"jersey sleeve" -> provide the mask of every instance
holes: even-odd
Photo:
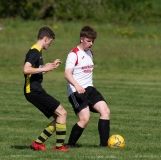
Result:
[[[26,62],[28,62],[32,64],[32,65],[36,63],[35,62],[40,58],[39,56],[39,52],[35,49],[33,49],[29,51],[26,57],[25,63]]]
[[[75,52],[70,52],[67,57],[65,67],[65,69],[72,68],[74,68],[77,60],[77,54],[73,53]]]

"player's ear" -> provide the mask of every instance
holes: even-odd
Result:
[[[81,44],[83,41],[83,37],[81,37],[80,40]]]
[[[46,42],[48,38],[46,37],[42,38],[44,39],[44,42]]]

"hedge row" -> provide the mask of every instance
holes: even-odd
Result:
[[[105,22],[126,23],[131,22],[160,22],[161,16],[161,0],[4,0],[0,0],[0,18],[12,18],[19,17],[28,20],[52,19],[56,21],[59,20],[71,21],[76,20],[81,20],[85,21],[90,20],[100,22],[102,23]]]

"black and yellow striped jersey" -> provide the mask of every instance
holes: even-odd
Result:
[[[43,78],[43,74],[41,73],[37,73],[39,74],[24,74],[25,79],[24,90],[24,94],[27,93],[33,92],[36,91],[40,91],[45,90],[42,87],[41,82],[42,84]],[[45,67],[44,66],[42,55],[41,49],[38,45],[34,44],[36,45],[33,45],[26,55],[25,61],[24,63],[28,62],[31,63],[32,67],[37,68]]]

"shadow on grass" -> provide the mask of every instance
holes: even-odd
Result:
[[[15,146],[11,146],[10,148],[19,149],[20,150],[27,149],[31,148],[29,146],[25,146],[17,145],[13,145]]]
[[[75,149],[80,148],[109,148],[107,147],[101,147],[98,145],[89,145],[85,144],[87,145],[77,144],[75,148],[74,146]],[[30,149],[30,147],[28,146],[14,145],[9,147],[12,148],[20,150],[26,149]],[[72,149],[72,148],[71,147],[71,149]]]
[[[102,147],[104,146],[96,145],[84,144],[86,145],[79,144],[75,144],[77,145],[74,147],[70,147],[73,148],[108,148],[108,146]]]

